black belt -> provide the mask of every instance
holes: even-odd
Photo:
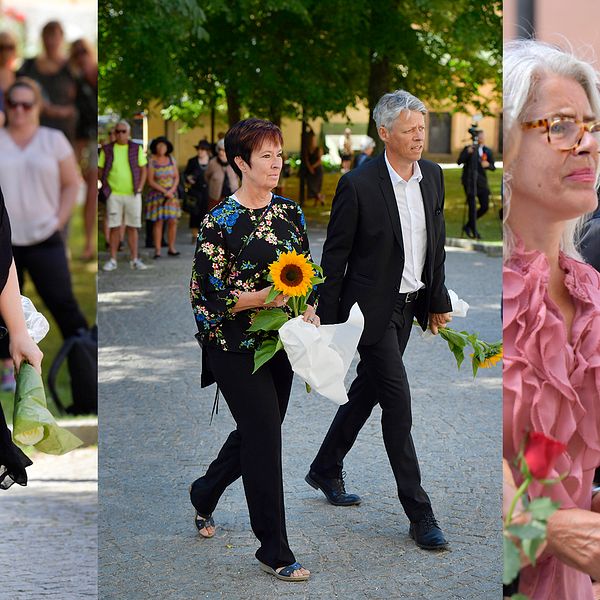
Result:
[[[400,293],[398,298],[406,303],[414,302],[417,298],[419,294],[419,290],[408,293]]]

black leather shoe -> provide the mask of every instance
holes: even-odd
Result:
[[[411,522],[409,530],[409,535],[416,543],[418,547],[428,550],[435,550],[447,548],[448,544],[433,514],[422,517],[419,521]]]
[[[314,488],[322,491],[330,504],[338,506],[343,506],[360,505],[361,499],[357,494],[350,494],[346,492],[344,482],[344,473],[338,478],[325,478],[310,470],[306,476],[305,481]]]

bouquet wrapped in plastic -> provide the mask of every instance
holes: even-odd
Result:
[[[24,362],[21,366],[17,378],[13,417],[13,439],[20,444],[34,446],[37,450],[49,454],[59,455],[64,454],[80,446],[83,442],[77,437],[68,431],[59,427],[54,418],[47,408],[45,392],[41,376],[30,364]]]

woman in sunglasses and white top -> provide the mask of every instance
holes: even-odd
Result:
[[[535,566],[522,566],[517,590],[534,600],[594,600],[591,577],[600,580],[600,496],[593,496],[594,469],[600,465],[600,273],[583,262],[577,250],[578,228],[587,213],[593,212],[597,205],[600,129],[600,100],[597,75],[588,64],[563,51],[533,40],[508,43],[504,50],[505,190],[505,259],[503,275],[504,393],[504,455],[518,487],[524,478],[513,463],[527,435],[538,431],[567,445],[547,479],[565,478],[551,485],[535,482],[526,490],[531,499],[544,496],[560,503],[560,509],[549,518],[546,543],[540,550]]]
[[[42,99],[38,83],[26,78],[19,78],[6,90],[5,103],[8,127],[0,130],[0,182],[12,228],[12,249],[19,281],[22,287],[25,271],[29,276],[41,298],[55,319],[64,338],[76,334],[80,328],[87,328],[87,323],[73,294],[65,247],[61,234],[70,217],[76,202],[80,181],[72,148],[63,132],[38,125]],[[8,352],[0,347],[0,358],[8,359]]]

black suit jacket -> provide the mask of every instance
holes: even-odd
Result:
[[[319,286],[318,313],[323,324],[343,322],[347,319],[352,305],[357,301],[365,318],[365,326],[360,344],[375,344],[382,336],[389,323],[399,291],[404,265],[404,251],[399,213],[390,177],[382,154],[356,170],[350,171],[340,179],[334,199],[321,263],[327,280]],[[444,183],[441,168],[433,162],[420,159],[419,164],[423,177],[420,183],[425,212],[427,235],[427,250],[422,279],[426,287],[419,295],[416,305],[416,316],[422,328],[426,330],[429,312],[444,313],[452,310],[449,296],[444,283],[445,279],[444,264],[445,260]]]
[[[484,145],[482,148],[482,152],[486,154],[487,160],[489,162],[489,166],[484,169],[481,163],[481,157],[477,153],[477,187],[487,189],[488,185],[486,173],[486,169],[491,171],[495,170],[494,159],[492,151],[490,148]],[[471,146],[465,146],[458,157],[457,164],[464,165],[461,177],[461,180],[464,186],[472,185],[472,181],[473,155],[468,153],[468,151]]]

